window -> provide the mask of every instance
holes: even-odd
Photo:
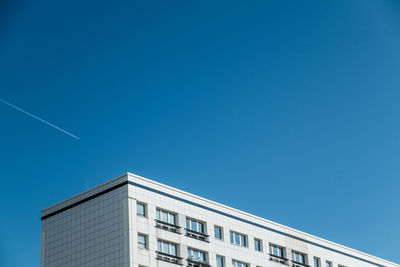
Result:
[[[321,267],[320,259],[316,257],[314,257],[314,267]]]
[[[269,247],[270,252],[269,253],[274,256],[281,258],[284,258],[284,252],[283,248],[272,244],[270,244]]]
[[[142,203],[137,202],[137,215],[139,216],[146,217],[146,205]]]
[[[292,258],[293,262],[303,264],[305,264],[305,255],[301,253],[293,251],[292,252]]]
[[[326,267],[333,267],[332,262],[328,261],[326,261]]]
[[[138,234],[138,247],[141,248],[146,249],[147,247],[147,236],[142,234]]]
[[[176,215],[173,213],[166,211],[158,209],[156,211],[157,220],[174,225],[175,225],[176,219]]]
[[[223,237],[223,229],[221,227],[215,226],[214,227],[214,235],[216,239],[221,239],[222,241]]]
[[[206,256],[205,252],[199,251],[194,249],[188,248],[188,258],[193,261],[200,262],[206,262]]]
[[[176,245],[165,241],[160,240],[159,239],[157,244],[158,246],[158,252],[159,252],[174,256],[177,256],[177,247]]]
[[[254,247],[256,251],[262,251],[262,240],[258,239],[254,239]]]
[[[216,258],[217,266],[215,267],[224,267],[225,265],[225,260],[223,256],[221,256],[217,255]]]
[[[205,234],[204,233],[204,223],[192,219],[186,218],[186,228],[192,231],[193,231]]]
[[[237,233],[237,232],[230,231],[230,242],[237,245],[247,247],[247,237],[245,235]]]
[[[241,262],[234,260],[232,260],[232,266],[235,267],[249,267],[249,264]]]

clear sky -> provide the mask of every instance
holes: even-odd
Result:
[[[371,0],[302,1],[144,1],[5,0],[0,3],[0,98],[5,100],[77,136],[78,140],[0,102],[0,206],[2,213],[0,221],[0,266],[40,266],[40,210],[90,187],[129,171],[362,251],[399,263],[400,215],[400,2]]]

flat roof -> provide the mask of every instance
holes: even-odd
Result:
[[[295,235],[301,235],[305,237],[300,240],[313,245],[322,246],[317,243],[310,241],[304,238],[309,238],[318,242],[322,242],[341,249],[354,253],[389,264],[400,267],[400,265],[372,255],[339,244],[310,234],[269,220],[223,204],[195,195],[161,183],[143,177],[129,172],[108,181],[64,200],[48,207],[42,210],[42,220],[53,214],[59,213],[66,209],[80,204],[80,202],[89,200],[100,194],[106,193],[111,189],[116,188],[120,185],[129,185],[138,186],[147,189],[153,188],[145,185],[148,184],[175,192],[213,206],[222,208],[230,212],[234,213],[256,220],[274,227],[274,229],[267,227],[271,230],[283,234],[288,235],[287,232],[291,232],[290,237],[298,239],[300,238]],[[354,256],[350,254],[346,254],[340,251],[333,251],[335,252],[364,261],[379,266],[383,265],[360,258]],[[163,193],[178,200],[185,200],[174,196]],[[142,183],[140,184],[130,181],[130,178]],[[250,223],[257,226],[258,225],[245,220],[244,222]],[[323,248],[329,249],[330,248],[322,245]],[[163,194],[160,190],[158,193]],[[226,216],[230,214],[222,214]],[[193,202],[192,204],[199,205]],[[152,190],[153,192],[158,190]]]

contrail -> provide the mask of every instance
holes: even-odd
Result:
[[[7,105],[11,107],[28,115],[29,116],[34,118],[56,129],[78,140],[80,140],[80,138],[72,134],[61,128],[54,125],[49,122],[45,121],[45,120],[38,117],[16,106],[0,98],[0,101]]]

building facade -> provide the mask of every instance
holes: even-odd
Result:
[[[300,267],[400,267],[399,265],[355,250],[261,218],[244,212],[153,181],[133,174],[128,173],[42,210],[41,251],[41,267],[71,267],[75,266],[100,267],[118,266],[129,267],[171,267],[179,265],[191,267],[261,267],[283,267],[287,266]]]

